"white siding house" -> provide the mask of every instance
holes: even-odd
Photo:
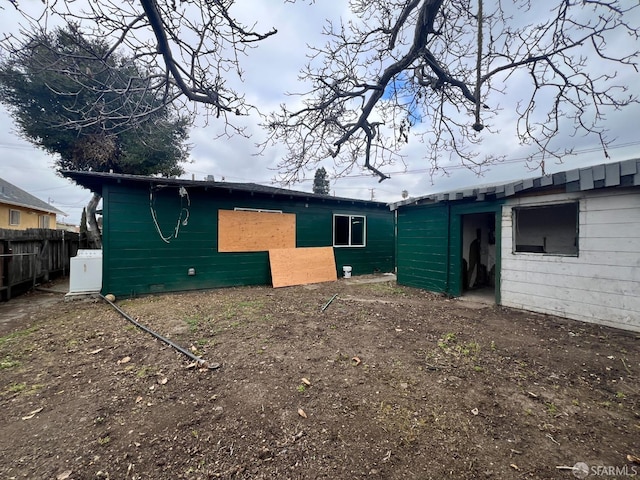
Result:
[[[503,184],[434,194],[409,199],[390,205],[397,213],[397,263],[398,282],[455,296],[481,292],[484,298],[494,297],[497,304],[640,332],[640,158],[586,167]]]
[[[610,189],[540,196],[512,198],[507,201],[502,210],[501,289],[501,301],[503,305],[631,330],[640,331],[640,188]],[[552,247],[547,251],[519,251],[516,241],[519,234],[518,212],[529,209],[550,212],[557,206],[576,206],[576,226],[568,225],[569,229],[575,231],[575,244],[562,237],[565,232],[548,229],[548,224],[554,220],[551,214],[539,226],[538,232],[547,230],[547,244],[556,236],[564,244],[570,243],[573,248],[560,247],[559,252]],[[530,235],[532,244],[543,245],[539,240]]]

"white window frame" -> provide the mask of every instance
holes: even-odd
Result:
[[[17,226],[20,225],[21,217],[21,213],[19,210],[9,209],[9,225],[13,226]]]
[[[38,224],[40,229],[50,229],[51,219],[52,218],[48,215],[39,215]]]
[[[333,246],[337,248],[362,248],[366,247],[367,241],[367,219],[365,215],[347,214],[333,214],[333,221],[332,225],[333,229]],[[336,245],[336,217],[345,217],[349,219],[348,245]],[[353,245],[352,231],[353,219],[355,218],[361,218],[363,221],[363,244]]]
[[[513,246],[512,253],[516,255],[534,255],[555,256],[578,257],[580,252],[579,243],[580,209],[580,203],[577,201],[561,202],[545,204],[524,205],[514,206],[512,210],[513,238],[512,236]],[[575,251],[570,252],[554,251],[546,251],[546,242],[540,246],[542,251],[518,250],[518,246],[519,224],[520,220],[518,216],[521,211],[559,207],[569,207],[567,206],[575,207]]]

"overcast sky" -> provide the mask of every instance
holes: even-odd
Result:
[[[326,2],[287,4],[282,0],[238,2],[250,6],[246,18],[259,19],[258,30],[278,29],[278,34],[264,42],[242,62],[245,72],[243,88],[249,102],[268,112],[287,99],[283,93],[300,90],[296,85],[298,72],[305,61],[306,44],[321,44],[323,40],[320,34],[323,18],[336,18],[348,5],[348,0],[334,0]],[[384,169],[392,178],[381,183],[368,172],[354,172],[348,177],[332,181],[332,192],[339,196],[367,199],[389,202],[400,201],[402,190],[407,190],[412,197],[474,185],[496,183],[540,175],[540,171],[529,171],[523,160],[526,154],[513,135],[501,134],[489,136],[482,148],[487,152],[498,151],[508,156],[505,164],[492,167],[481,178],[463,168],[452,168],[449,176],[429,177],[429,166],[422,157],[424,145],[411,138],[404,152],[408,165],[398,165]],[[259,157],[255,146],[264,136],[258,125],[258,117],[248,117],[244,122],[253,138],[235,137],[231,139],[216,140],[221,128],[213,118],[207,126],[201,124],[190,131],[191,163],[184,166],[187,173],[184,178],[204,179],[205,175],[213,175],[216,181],[253,182],[269,185],[276,174],[273,169],[285,151],[275,146]],[[56,175],[53,167],[54,159],[20,138],[7,111],[0,104],[0,176],[68,214],[64,221],[78,224],[83,207],[91,196],[89,192]],[[548,173],[589,165],[638,157],[638,125],[640,117],[640,107],[635,105],[622,111],[608,113],[605,126],[610,130],[609,137],[617,139],[609,150],[610,160],[606,160],[595,139],[567,138],[566,142],[575,148],[578,154],[564,160],[563,165],[547,164]],[[0,32],[16,32],[21,18],[5,0],[5,9],[0,11]],[[640,95],[640,75],[630,73],[626,76],[632,94]],[[494,124],[508,123],[514,119],[506,104],[494,120]],[[21,0],[20,5],[29,8],[43,8],[40,0]],[[297,190],[311,191],[313,171],[309,180],[291,187]],[[597,68],[596,58],[591,67]]]

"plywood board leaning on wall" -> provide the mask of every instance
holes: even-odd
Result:
[[[295,248],[296,242],[296,214],[266,212],[218,210],[218,252],[244,252],[265,251],[280,248]]]
[[[337,280],[337,274],[333,247],[310,247],[306,248],[280,249],[268,250],[271,269],[272,283],[274,288],[324,282]]]

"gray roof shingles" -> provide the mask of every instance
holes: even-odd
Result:
[[[601,188],[613,187],[636,186],[640,185],[640,159],[632,159],[623,161],[597,165],[560,172],[535,178],[520,180],[497,185],[492,187],[487,185],[470,190],[467,186],[464,190],[430,194],[416,198],[412,198],[391,204],[390,208],[394,210],[402,206],[433,203],[463,198],[467,199],[474,198],[479,201],[487,199],[491,196],[497,198],[509,197],[521,193],[551,188],[564,188],[566,192],[586,191]],[[490,196],[489,192],[493,192]]]
[[[49,213],[53,213],[59,215],[66,215],[64,212],[41,200],[29,193],[1,178],[0,179],[0,203],[33,209]]]

